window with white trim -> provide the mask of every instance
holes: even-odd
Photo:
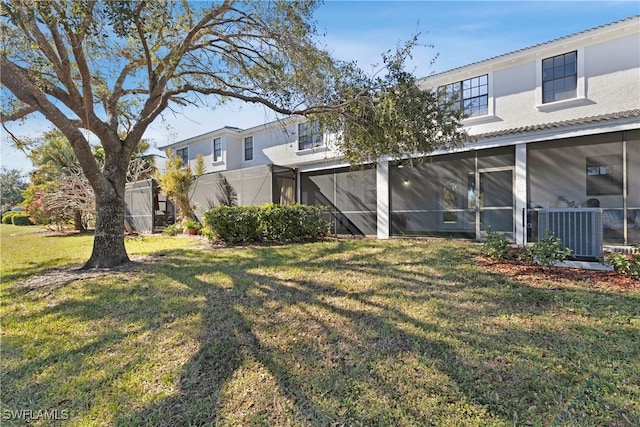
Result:
[[[489,91],[488,74],[449,84],[442,87],[445,96],[448,101],[453,101],[455,107],[463,110],[466,117],[473,117],[487,115],[488,113]]]
[[[577,51],[567,53],[548,58],[542,60],[542,102],[547,103],[571,99],[577,97]]]
[[[253,138],[251,135],[250,137],[246,137],[244,140],[244,160],[247,161],[253,160]]]
[[[221,148],[221,138],[215,138],[213,141],[213,157],[214,161],[218,161],[221,160],[222,149]]]
[[[188,166],[188,147],[184,147],[186,148],[181,148],[176,150],[176,156],[180,158],[182,162],[182,166]]]
[[[321,146],[323,142],[322,134],[320,132],[320,126],[318,121],[312,121],[298,124],[298,149],[300,150],[309,149]]]

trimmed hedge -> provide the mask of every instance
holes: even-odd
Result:
[[[27,213],[19,211],[8,211],[3,214],[1,220],[2,224],[25,225],[33,225],[32,221]]]
[[[13,211],[7,211],[9,212],[5,212],[2,216],[1,221],[3,224],[13,224],[12,219],[15,215],[19,214],[21,212]]]
[[[13,225],[20,226],[34,225],[33,224],[33,223],[30,218],[30,217],[27,213],[21,212],[16,212],[16,214],[12,216],[11,220],[12,220]]]
[[[265,240],[282,242],[321,238],[327,236],[329,223],[322,218],[322,213],[326,208],[315,206],[309,206],[297,204],[289,205],[267,204],[259,208],[259,219],[262,226],[263,236]]]
[[[321,217],[326,208],[319,206],[310,206],[297,204],[289,205],[266,204],[261,206],[248,206],[244,207],[232,206],[220,206],[203,213],[203,233],[209,240],[221,240],[228,243],[243,243],[267,241],[274,242],[287,242],[317,239],[325,237],[329,234],[329,222]]]
[[[227,206],[220,206],[207,211],[203,215],[203,234],[210,240],[221,240],[230,243],[252,242],[261,240],[261,231],[259,226],[258,211],[258,207],[251,206],[247,207]]]

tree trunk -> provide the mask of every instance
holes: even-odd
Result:
[[[94,242],[92,255],[82,269],[99,268],[111,268],[130,261],[126,252],[124,242],[124,178],[121,185],[116,185],[109,191],[96,192],[96,220]],[[118,187],[117,191],[113,191],[114,187]]]
[[[74,228],[76,231],[85,232],[86,228],[83,223],[82,218],[82,211],[78,209],[74,210]]]

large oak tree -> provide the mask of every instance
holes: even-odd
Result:
[[[127,169],[131,156],[149,125],[168,108],[189,105],[216,105],[229,99],[261,104],[280,114],[300,114],[320,120],[327,129],[339,132],[341,149],[347,159],[354,162],[374,160],[383,155],[399,157],[459,143],[465,137],[459,126],[460,113],[442,107],[435,93],[419,90],[412,74],[404,71],[404,63],[415,40],[384,57],[386,72],[373,76],[366,75],[353,64],[335,61],[320,45],[312,16],[318,4],[313,1],[226,1],[207,2],[167,1],[9,0],[1,3],[2,25],[2,123],[22,119],[37,113],[46,117],[68,140],[96,196],[96,226],[93,252],[85,268],[110,267],[129,261],[124,245],[124,193]],[[96,136],[104,150],[104,165],[97,163],[88,140],[88,133]]]

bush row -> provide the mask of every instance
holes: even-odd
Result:
[[[34,225],[30,218],[28,214],[24,212],[10,211],[3,214],[1,221],[3,224],[24,225]]]
[[[295,204],[291,205],[266,204],[261,206],[249,206],[243,207],[231,206],[220,206],[205,212],[203,216],[203,233],[209,240],[221,240],[228,243],[242,243],[268,241],[275,242],[288,242],[323,238],[328,235],[330,222],[322,218],[322,213],[328,209],[324,207]]]

